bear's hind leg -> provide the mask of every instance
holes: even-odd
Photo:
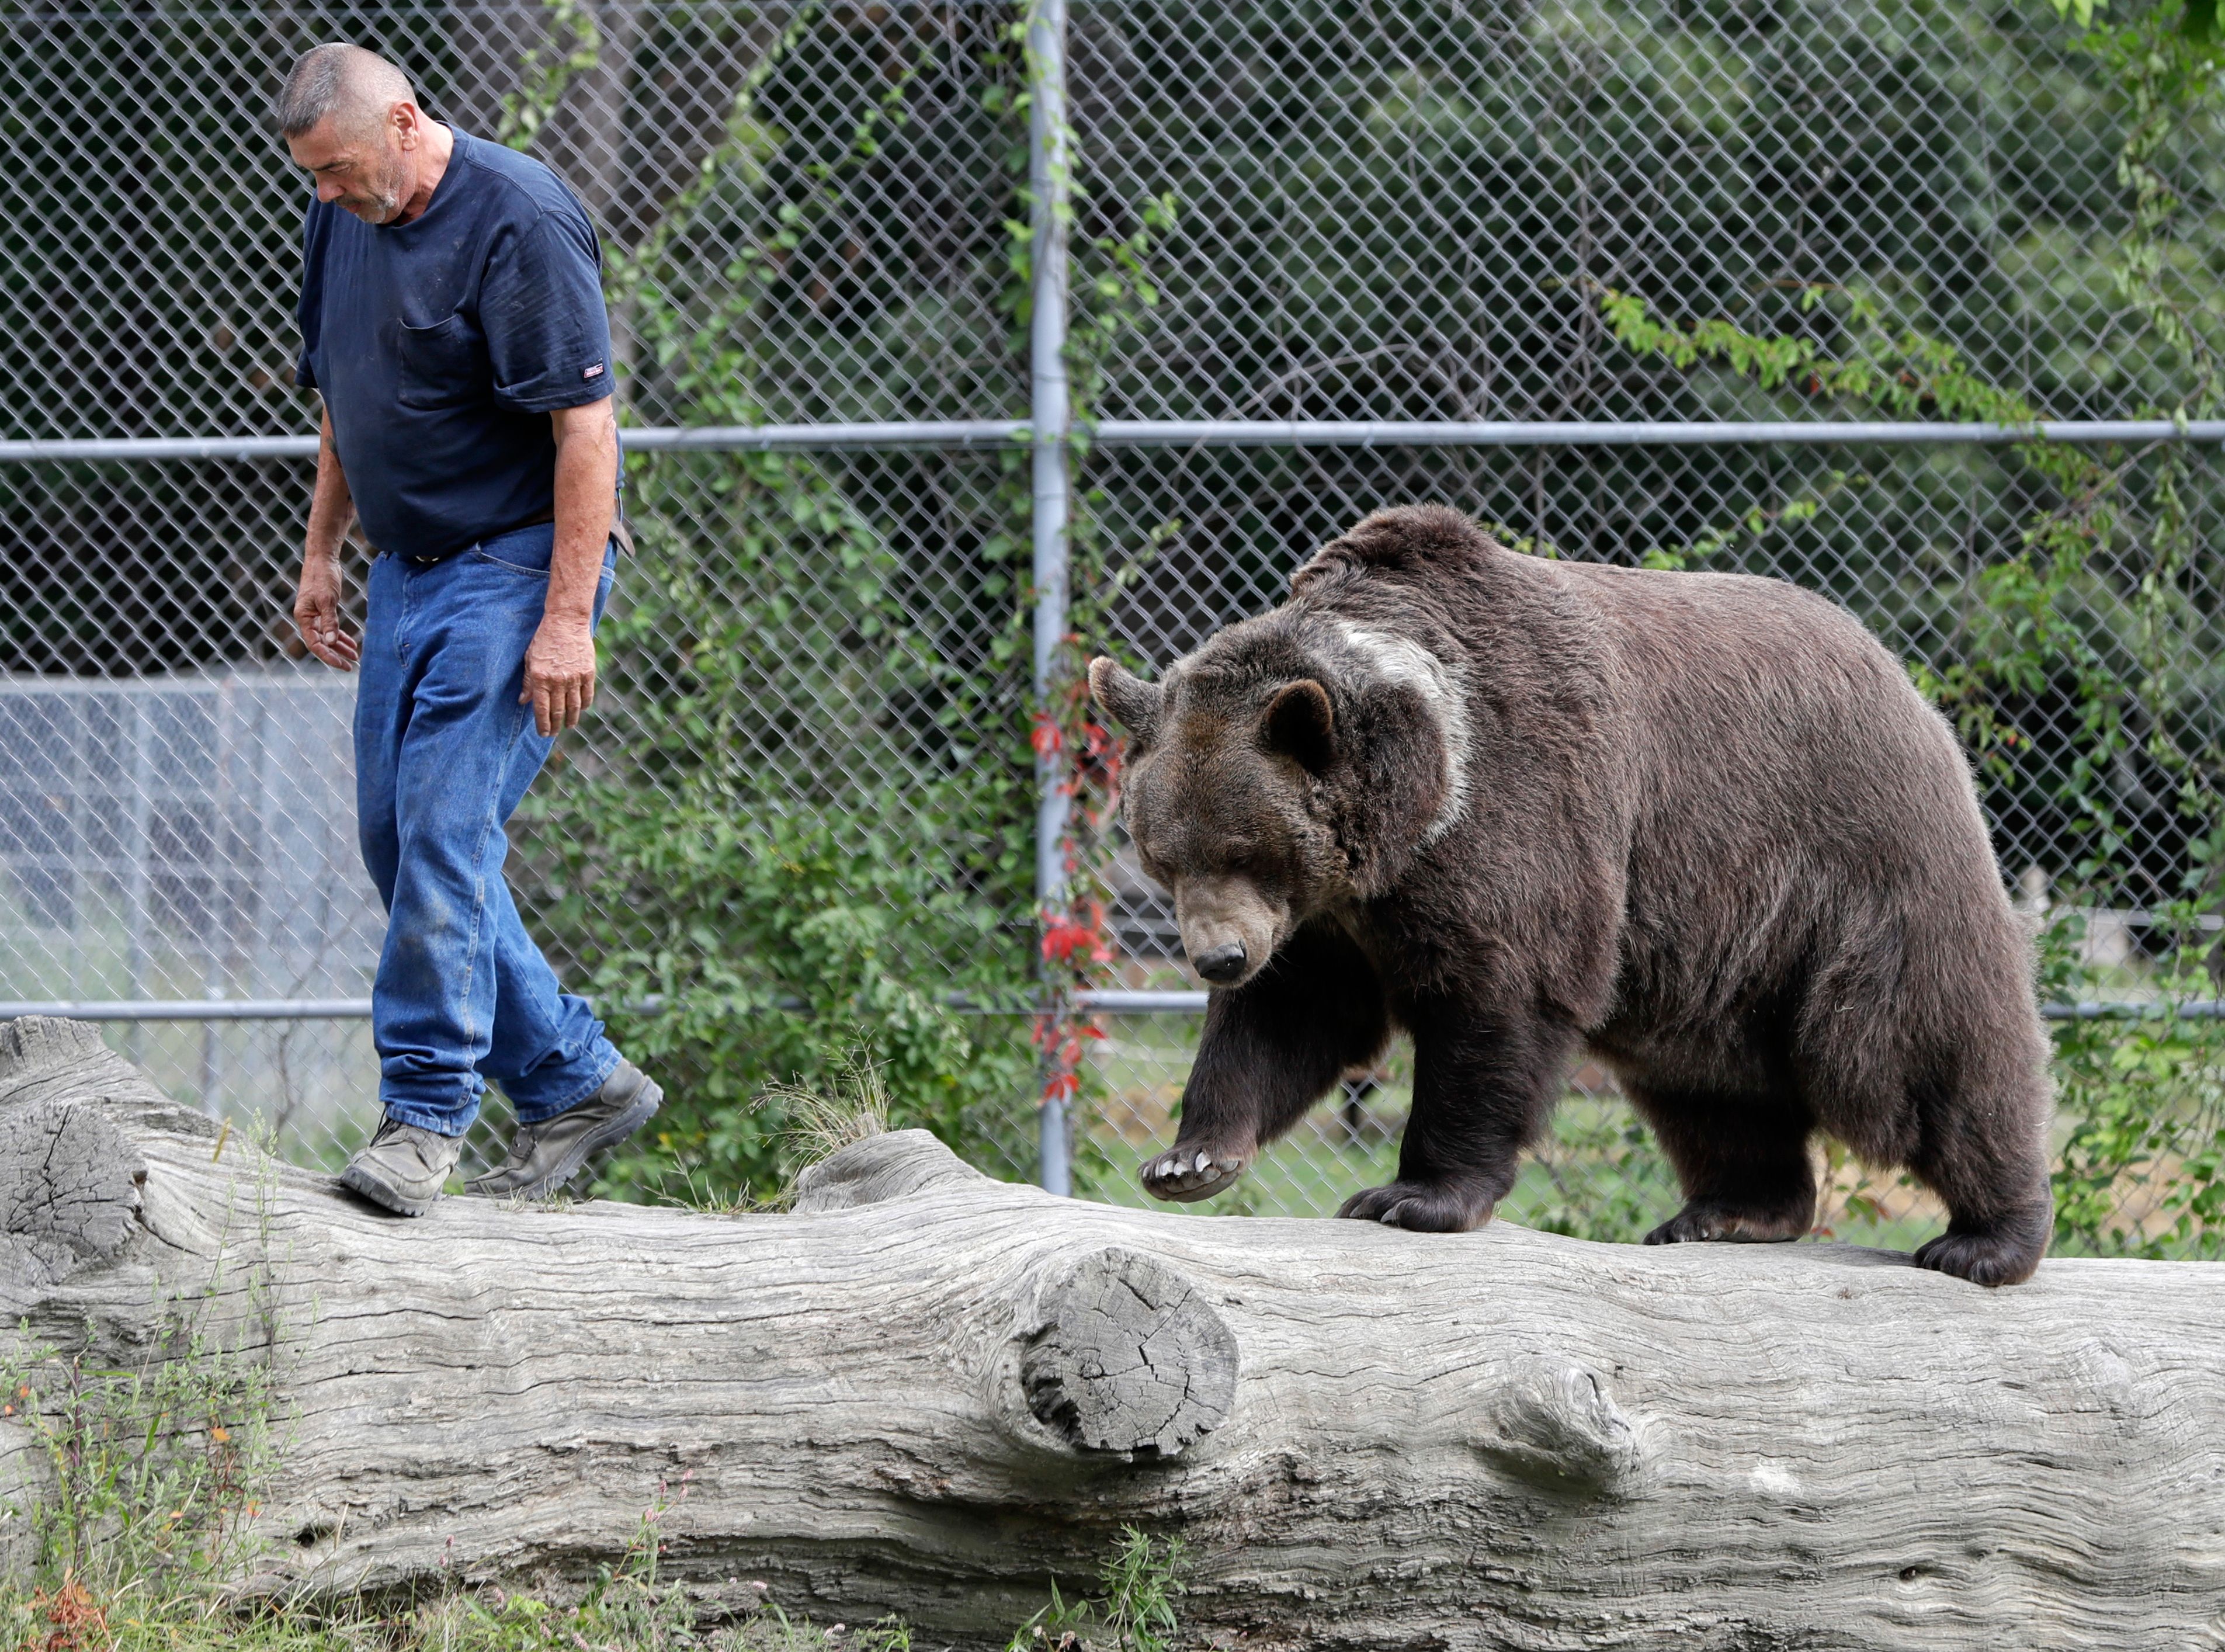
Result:
[[[1935,1117],[1928,1138],[1911,1165],[1917,1176],[1942,1197],[1949,1210],[1949,1229],[1917,1250],[1913,1263],[1991,1288],[2019,1283],[2031,1277],[2044,1254],[2052,1230],[2052,1202],[2046,1162],[2038,1129],[2001,1129],[1999,1133],[1961,1128],[1959,1118],[1943,1125]],[[2016,1121],[2038,1111],[2028,1098],[2019,1097],[2014,1103],[1969,1110],[1976,1118]]]
[[[1991,1287],[2018,1283],[2032,1275],[2045,1251],[2052,1225],[2047,1134],[2052,1100],[2046,1074],[2050,1047],[2032,1002],[2025,943],[1995,885],[1987,885],[1981,910],[1949,934],[1911,921],[1890,992],[1871,979],[1877,967],[1859,959],[1822,977],[1803,1029],[1799,1062],[1822,1126],[1872,1164],[1904,1166],[1944,1201],[1949,1216],[1949,1231],[1917,1250],[1915,1264]]]
[[[1625,1084],[1628,1098],[1649,1123],[1678,1176],[1688,1201],[1681,1212],[1645,1236],[1645,1244],[1705,1242],[1774,1243],[1797,1240],[1808,1232],[1813,1221],[1817,1190],[1808,1143],[1814,1125],[1803,1109],[1789,1101],[1735,1101],[1716,1098],[1666,1094]]]

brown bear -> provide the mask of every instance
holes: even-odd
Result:
[[[1423,506],[1375,513],[1303,566],[1284,606],[1225,630],[1149,684],[1105,657],[1089,667],[1095,700],[1130,737],[1124,817],[1144,870],[1173,891],[1185,953],[1213,990],[1174,1147],[1143,1167],[1150,1193],[1188,1201],[1225,1189],[1347,1070],[1376,1059],[1396,1027],[1412,1037],[1415,1079],[1397,1181],[1353,1197],[1339,1213],[1420,1231],[1460,1231],[1487,1221],[1542,1130],[1579,1046],[1613,1071],[1677,1171],[1689,1202],[1646,1241],[1792,1240],[1810,1231],[1818,1193],[1810,1138],[1822,1130],[1874,1167],[1905,1167],[1944,1199],[1951,1223],[1915,1261],[1988,1286],[2025,1281],[2038,1264],[2051,1226],[2045,1139],[2051,1096],[2028,940],[1998,875],[1966,763],[1950,729],[1858,621],[1828,599],[1764,577],[1650,571],[1542,559],[1504,548],[1454,510]]]

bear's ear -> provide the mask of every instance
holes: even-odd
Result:
[[[1328,767],[1334,753],[1334,721],[1331,702],[1323,686],[1308,678],[1290,683],[1280,690],[1264,714],[1261,741],[1268,751],[1292,757],[1310,773],[1320,773]]]
[[[1162,686],[1145,682],[1109,657],[1099,656],[1090,661],[1087,674],[1092,699],[1109,718],[1128,732],[1136,744],[1149,744],[1156,736],[1163,696]]]

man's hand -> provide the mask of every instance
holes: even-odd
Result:
[[[549,583],[545,612],[527,653],[521,703],[532,702],[539,733],[545,737],[577,726],[595,691],[596,660],[592,632],[616,497],[619,442],[612,402],[606,396],[599,401],[551,414],[555,448],[554,522]]]
[[[338,556],[314,552],[305,555],[293,615],[301,636],[313,655],[326,665],[345,671],[354,669],[359,658],[359,642],[341,623],[342,578]]]
[[[593,700],[596,684],[596,655],[591,625],[586,620],[548,614],[542,618],[527,652],[521,702],[534,705],[537,731],[544,737],[578,725],[582,713]]]
[[[358,640],[343,628],[340,615],[342,589],[341,554],[345,535],[354,512],[351,495],[340,463],[328,409],[321,415],[319,456],[294,617],[301,638],[313,655],[326,665],[345,671],[354,670],[359,657]]]

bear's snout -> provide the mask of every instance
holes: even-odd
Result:
[[[1287,902],[1271,896],[1249,877],[1233,875],[1176,877],[1175,889],[1177,918],[1185,953],[1198,975],[1210,986],[1226,988],[1240,984],[1265,965],[1284,935],[1291,915]]]
[[[1193,966],[1202,978],[1214,984],[1229,984],[1243,977],[1247,959],[1246,946],[1239,940],[1218,946],[1192,959]]]

